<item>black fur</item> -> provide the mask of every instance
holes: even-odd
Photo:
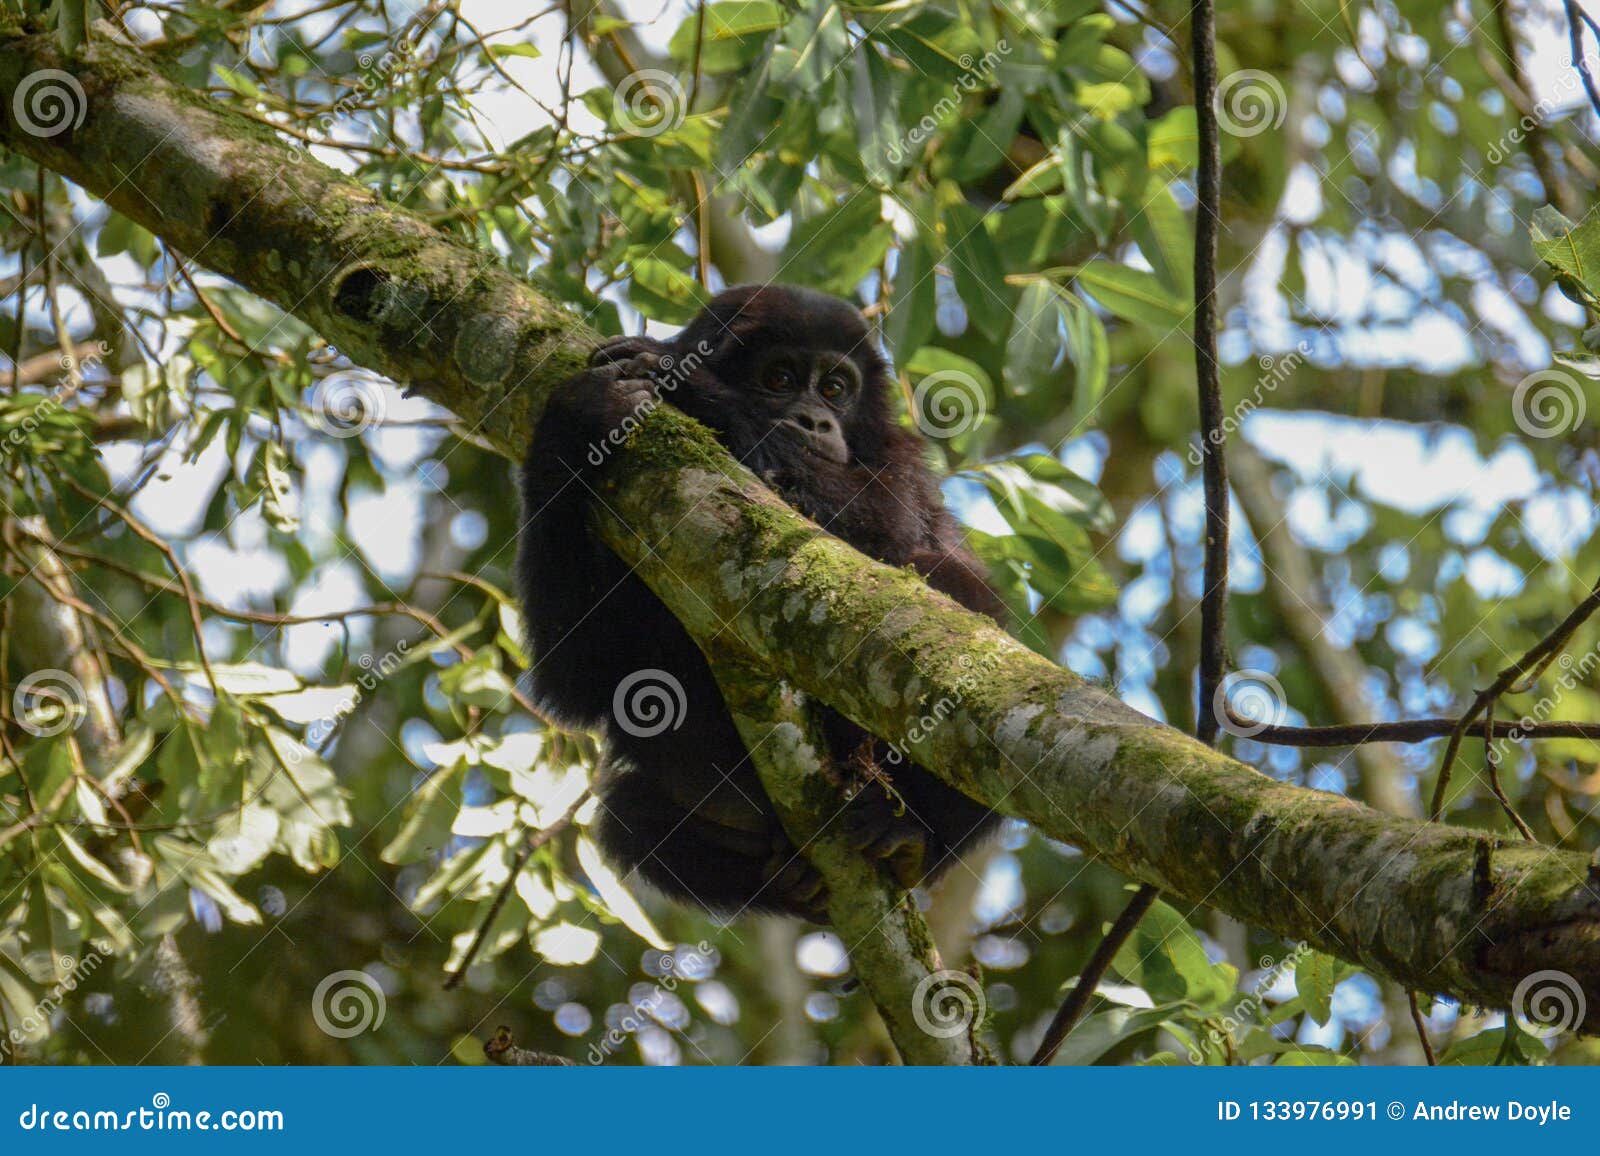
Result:
[[[668,894],[717,912],[777,911],[819,918],[822,899],[817,879],[783,834],[701,652],[662,602],[586,529],[592,474],[627,417],[659,395],[712,428],[730,451],[798,509],[863,552],[891,565],[910,565],[967,607],[999,617],[999,604],[944,504],[918,439],[894,423],[889,404],[889,375],[858,311],[841,300],[807,290],[775,286],[738,288],[722,293],[674,340],[618,339],[598,351],[590,368],[557,391],[539,425],[522,474],[523,527],[518,561],[538,702],[567,724],[604,730],[609,757],[597,783],[603,804],[597,837],[606,856]],[[868,782],[851,808],[863,847],[883,856],[906,884],[930,880],[994,825],[998,817],[912,764],[884,767],[887,748],[830,710],[824,720],[830,749],[840,764],[887,774],[905,809],[898,815],[882,788]],[[613,700],[622,681],[647,668],[669,672],[684,689],[684,724],[644,738],[624,730],[613,717]],[[779,367],[791,367],[796,387],[786,393],[769,388]],[[851,382],[839,397],[824,401],[823,380],[830,390]]]

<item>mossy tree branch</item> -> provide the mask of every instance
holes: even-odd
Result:
[[[842,804],[843,782],[831,764],[810,703],[789,685],[731,655],[717,659],[718,682],[753,762],[788,834],[820,874],[828,889],[828,914],[905,1064],[961,1065],[991,1061],[976,1037],[980,1017],[970,1014],[948,1023],[939,1013],[939,986],[952,977],[943,967],[929,931],[911,896],[893,885],[881,867],[854,850],[837,820]]]
[[[1502,1008],[1527,974],[1555,968],[1575,976],[1587,995],[1587,1030],[1600,1030],[1600,889],[1584,857],[1460,828],[1383,816],[1346,798],[1280,784],[1130,709],[930,590],[914,575],[870,562],[781,504],[687,418],[662,408],[607,468],[599,524],[608,540],[701,640],[712,639],[908,750],[950,784],[1186,902],[1208,905],[1420,988]],[[452,410],[507,456],[518,454],[545,396],[579,364],[593,336],[579,323],[479,254],[279,141],[269,130],[222,110],[156,74],[136,51],[98,39],[82,58],[63,59],[50,39],[0,24],[0,141],[82,185],[199,262],[302,318],[357,362],[405,383]],[[88,96],[81,124],[49,138],[28,135],[10,112],[17,83],[44,67],[70,70]]]

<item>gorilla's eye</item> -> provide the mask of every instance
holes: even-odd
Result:
[[[846,390],[846,386],[842,379],[835,376],[831,376],[824,379],[818,387],[819,394],[825,399],[832,401],[842,397]]]
[[[796,386],[796,377],[790,370],[781,368],[771,371],[766,380],[767,388],[775,392],[783,393],[792,392]]]

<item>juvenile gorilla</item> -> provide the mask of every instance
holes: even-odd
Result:
[[[756,909],[823,919],[821,882],[785,836],[702,654],[671,612],[587,528],[592,473],[625,422],[659,395],[714,430],[732,454],[799,510],[862,552],[891,565],[910,566],[969,608],[999,617],[999,604],[944,504],[918,439],[894,423],[889,406],[889,374],[858,311],[842,301],[810,290],[776,286],[735,288],[718,295],[676,339],[617,338],[596,351],[589,369],[559,388],[538,425],[522,474],[523,519],[518,571],[533,658],[535,698],[566,724],[604,730],[608,757],[599,779],[598,841],[609,860],[673,896],[724,914]],[[884,859],[906,886],[929,881],[996,824],[997,816],[911,763],[885,769],[887,747],[830,710],[823,723],[832,756],[861,786],[842,818],[859,847]],[[639,726],[620,712],[644,671],[667,672],[684,690],[680,726]]]

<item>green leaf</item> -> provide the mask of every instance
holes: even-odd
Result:
[[[902,162],[900,136],[893,77],[884,61],[870,45],[862,45],[851,58],[851,74],[856,132],[861,161],[870,181],[879,186],[887,186],[894,176],[898,165]]]
[[[1600,224],[1591,213],[1577,226],[1551,205],[1536,209],[1531,218],[1530,235],[1535,253],[1557,273],[1559,283],[1569,295],[1593,308],[1600,307]]]
[[[241,875],[262,863],[274,848],[280,826],[279,814],[268,806],[252,803],[219,821],[212,837],[207,843],[207,850],[222,872],[231,875]]]
[[[261,790],[261,799],[278,812],[281,821],[277,845],[305,870],[314,871],[337,864],[340,852],[333,828],[347,826],[352,821],[348,800],[332,770],[318,755],[288,733],[268,726],[265,733],[275,757],[267,765],[267,776]]]
[[[576,851],[579,864],[593,885],[606,910],[653,947],[664,951],[670,949],[671,943],[663,937],[623,881],[603,860],[598,849],[587,837],[580,837],[577,841]]]
[[[1063,310],[1058,290],[1047,281],[1041,279],[1029,282],[1022,290],[1006,345],[1005,378],[1012,396],[1023,396],[1041,387],[1051,376],[1062,353]]]
[[[880,32],[877,36],[887,42],[923,75],[948,80],[959,80],[971,72],[975,61],[983,57],[983,48],[975,30],[963,21],[929,8],[911,20]]]
[[[1235,995],[1238,973],[1231,965],[1211,962],[1198,936],[1179,911],[1159,900],[1146,915],[1115,957],[1112,968],[1123,978],[1142,987],[1157,1002],[1187,1000],[1208,1011],[1218,1009]]]
[[[1318,1025],[1326,1026],[1332,1015],[1331,1002],[1334,991],[1340,981],[1352,972],[1350,966],[1323,953],[1307,950],[1296,962],[1294,973],[1297,992],[1304,1001],[1307,1012]]]
[[[1188,328],[1191,304],[1162,284],[1155,274],[1097,258],[1078,271],[1076,279],[1079,285],[1110,312],[1122,319],[1149,327],[1165,335]]]
[[[703,28],[699,13],[691,13],[678,27],[669,41],[669,51],[675,59],[686,67],[692,67],[698,39],[702,72],[713,74],[741,70],[759,54],[769,34],[783,27],[787,21],[786,11],[774,0],[727,0],[704,6]]]
[[[401,829],[379,854],[386,863],[401,864],[415,862],[440,851],[451,838],[451,829],[463,804],[462,791],[468,767],[466,760],[460,760],[449,767],[435,772],[414,791],[404,810]]]
[[[487,52],[496,57],[519,57],[531,59],[539,59],[542,55],[541,50],[534,44],[525,42],[511,45],[500,44],[487,46]]]
[[[1049,455],[1035,453],[1018,456],[982,466],[969,472],[987,485],[997,503],[1022,511],[1024,500],[1030,499],[1086,528],[1105,534],[1114,527],[1115,519],[1109,503],[1094,484],[1078,475]]]
[[[1095,411],[1109,384],[1109,344],[1102,319],[1081,298],[1070,292],[1062,292],[1068,336],[1068,353],[1076,370],[1071,417],[1074,433],[1093,426]]]
[[[1011,326],[1011,291],[1005,284],[1006,272],[995,244],[987,229],[984,216],[962,200],[947,199],[941,214],[948,247],[947,263],[951,269],[963,303],[974,326],[993,340],[1003,341]]]
[[[1117,1007],[1087,1017],[1069,1035],[1052,1061],[1052,1065],[1074,1067],[1093,1064],[1118,1044],[1126,1040],[1161,1027],[1186,1009],[1180,1001],[1145,1009]]]
[[[1152,169],[1186,171],[1194,168],[1198,160],[1198,133],[1194,108],[1188,104],[1170,111],[1150,124],[1147,143],[1148,162]]]
[[[539,931],[532,936],[532,947],[546,962],[556,965],[578,966],[590,962],[599,950],[601,938],[598,932],[566,922],[562,922]]]
[[[869,189],[853,193],[840,204],[801,221],[794,229],[785,248],[781,264],[785,271],[785,278],[841,295],[849,295],[861,281],[879,265],[893,238],[892,228],[884,219],[879,194]]]
[[[439,674],[440,689],[449,698],[462,704],[493,710],[503,710],[510,704],[514,690],[513,683],[499,670],[499,651],[491,648],[480,649],[471,659],[447,668]]]
[[[629,288],[629,300],[639,312],[651,319],[673,324],[685,324],[698,312],[705,302],[704,290],[694,278],[656,257],[644,257],[634,262]]]
[[[1169,188],[1154,184],[1146,190],[1146,197],[1140,211],[1129,224],[1141,251],[1165,286],[1184,300],[1192,301],[1194,293],[1193,258],[1194,241],[1188,220]]]
[[[883,323],[884,338],[891,354],[900,367],[904,368],[911,354],[922,347],[934,332],[936,305],[936,287],[935,260],[927,240],[920,234],[898,250],[889,309]]]

